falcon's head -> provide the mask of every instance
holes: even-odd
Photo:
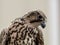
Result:
[[[22,17],[28,20],[26,21],[36,26],[40,24],[42,28],[45,28],[46,24],[45,25],[46,19],[46,18],[45,14],[41,11],[34,11],[30,12],[27,12],[29,13],[25,15]]]

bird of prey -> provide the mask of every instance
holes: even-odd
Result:
[[[0,35],[0,45],[44,45],[44,41],[43,34],[41,30],[41,29],[38,28],[39,24],[43,29],[46,27],[45,21],[46,23],[46,18],[45,14],[41,11],[35,10],[36,11],[31,11],[26,14],[21,18],[20,17],[15,19],[16,20],[12,21],[11,25],[6,29],[3,30]]]

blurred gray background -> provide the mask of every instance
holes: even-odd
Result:
[[[0,33],[2,30],[3,29],[9,26],[11,22],[12,21],[16,18],[21,17],[28,12],[34,10],[40,10],[44,12],[47,17],[47,26],[43,31],[45,43],[45,45],[58,45],[58,38],[57,40],[58,36],[58,33],[57,35],[58,31],[58,23],[57,25],[58,21],[58,0],[0,0]]]

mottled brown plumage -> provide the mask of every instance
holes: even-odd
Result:
[[[45,28],[45,25],[46,17],[43,12],[39,11],[33,11],[29,12],[26,14],[21,18],[16,18],[9,27],[1,32],[0,37],[0,45],[44,45],[44,43],[43,34],[41,30],[37,28],[39,25],[43,27],[41,28]]]

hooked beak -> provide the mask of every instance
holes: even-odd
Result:
[[[41,22],[41,27],[43,28],[47,27],[46,26],[45,22]]]

